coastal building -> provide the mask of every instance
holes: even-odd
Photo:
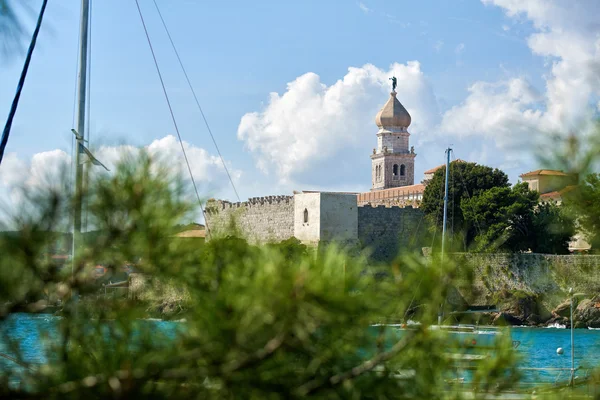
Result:
[[[411,123],[411,116],[397,98],[397,93],[392,91],[389,98],[375,117],[377,146],[371,153],[372,179],[371,191],[363,193],[349,193],[306,191],[296,192],[291,196],[271,196],[252,198],[245,202],[232,203],[224,200],[209,200],[206,209],[206,219],[208,227],[208,237],[225,233],[234,229],[253,243],[259,243],[279,241],[294,237],[309,245],[336,241],[351,246],[370,247],[375,259],[388,259],[397,255],[400,248],[407,245],[420,225],[423,214],[417,207],[426,185],[414,183],[416,150],[409,144],[410,134],[407,129]]]
[[[388,260],[397,255],[400,249],[409,245],[411,239],[426,225],[422,223],[423,213],[419,208],[426,187],[437,171],[446,166],[442,165],[427,170],[421,183],[416,183],[414,178],[416,155],[414,147],[410,145],[410,134],[408,129],[412,121],[410,114],[397,98],[397,93],[392,91],[387,101],[375,116],[375,124],[378,129],[375,135],[377,146],[371,152],[371,190],[361,193],[348,193],[317,191],[299,191],[290,196],[283,195],[252,198],[247,201],[234,203],[224,200],[209,199],[206,209],[207,237],[234,232],[243,236],[253,243],[277,242],[293,237],[308,245],[335,242],[372,249],[373,259]],[[542,201],[561,201],[561,196],[572,188],[575,182],[573,177],[561,171],[547,170],[538,170],[522,174],[521,178],[533,190],[540,191]],[[466,162],[460,159],[455,162]]]
[[[540,201],[552,201],[560,204],[564,195],[573,190],[576,186],[577,180],[577,176],[572,175],[559,170],[539,169],[540,170],[531,171],[520,175],[521,180],[528,184],[530,190],[534,190],[540,192]]]

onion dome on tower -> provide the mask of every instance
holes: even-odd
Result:
[[[388,127],[408,128],[411,123],[411,116],[401,103],[400,103],[396,97],[397,93],[392,90],[390,97],[386,103],[376,116],[375,121],[376,124],[379,128]]]

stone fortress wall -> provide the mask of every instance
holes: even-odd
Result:
[[[423,212],[418,209],[410,207],[388,207],[381,205],[373,207],[369,204],[358,206],[356,194],[317,192],[307,192],[289,196],[273,196],[249,199],[247,202],[235,203],[219,200],[210,200],[206,209],[206,216],[209,234],[207,238],[229,234],[236,234],[255,244],[281,241],[295,236],[305,244],[314,246],[323,243],[339,242],[345,245],[356,245],[363,249],[369,249],[372,261],[390,261],[402,250],[414,244],[415,236],[422,225]]]
[[[368,204],[363,206],[358,207],[358,239],[362,248],[368,248],[371,252],[371,258],[375,261],[390,261],[399,254],[401,250],[413,247],[419,243],[416,243],[418,233],[420,228],[424,229],[423,216],[423,212],[410,206],[406,207],[388,207],[381,205],[374,207]]]
[[[267,196],[263,197],[251,198],[247,201],[234,203],[222,200],[209,200],[206,207],[206,221],[209,233],[208,240],[212,236],[219,236],[229,234],[235,234],[245,238],[251,243],[279,242],[294,236],[294,196]]]

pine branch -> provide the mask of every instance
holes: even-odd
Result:
[[[354,367],[347,371],[333,376],[326,379],[318,379],[312,380],[304,384],[295,390],[298,397],[303,397],[313,392],[321,389],[325,387],[332,387],[351,379],[353,379],[363,374],[372,370],[378,365],[392,358],[406,347],[413,335],[409,335],[398,341],[388,352],[383,352],[359,365]]]

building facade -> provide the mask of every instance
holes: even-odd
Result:
[[[413,147],[409,145],[410,134],[407,130],[411,123],[411,117],[402,104],[398,101],[396,92],[392,91],[388,100],[376,116],[375,121],[378,128],[377,137],[377,148],[374,148],[371,156],[372,164],[372,191],[414,185],[414,163],[416,155]]]
[[[372,258],[376,260],[388,260],[396,256],[401,249],[406,246],[422,224],[422,212],[417,208],[425,187],[422,183],[414,185],[414,166],[416,154],[409,142],[410,136],[408,129],[411,123],[411,116],[398,100],[396,91],[392,91],[388,100],[375,117],[377,128],[377,145],[372,154],[372,190],[365,193],[320,192],[312,191],[295,192],[293,196],[272,196],[253,198],[245,202],[232,203],[224,200],[209,200],[206,209],[207,238],[234,233],[244,237],[251,243],[277,242],[293,237],[308,245],[336,242],[344,245],[370,249]]]

